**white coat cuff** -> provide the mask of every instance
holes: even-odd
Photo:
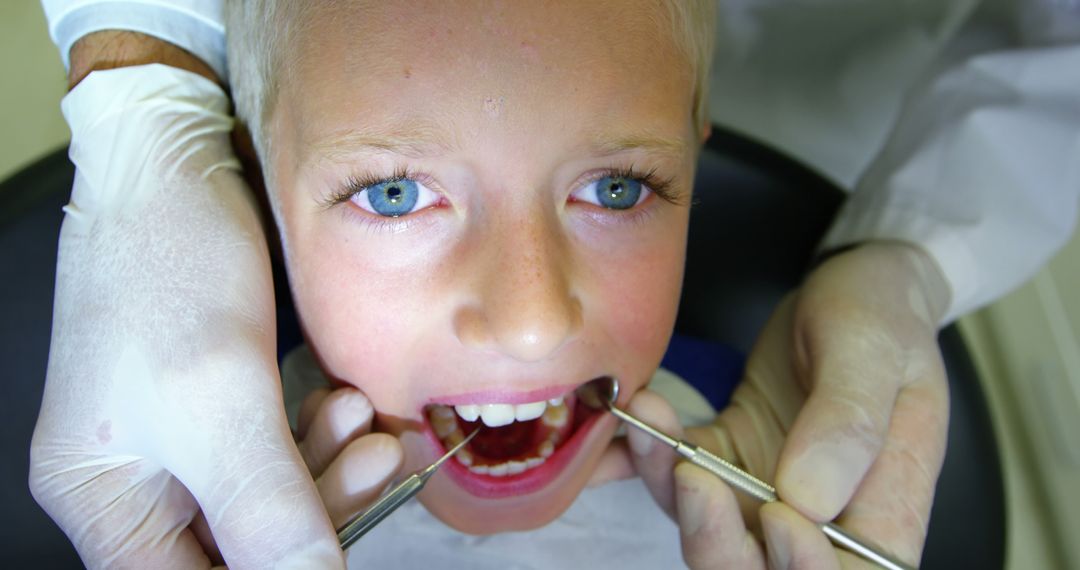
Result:
[[[124,30],[142,33],[171,43],[190,52],[211,67],[223,81],[227,76],[224,18],[221,3],[215,0],[174,3],[157,0],[128,1],[122,0],[89,0],[79,1],[45,0],[44,5],[51,37],[59,49],[66,70],[70,65],[69,51],[77,40],[90,33],[107,30]]]

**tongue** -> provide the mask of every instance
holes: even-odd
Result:
[[[523,422],[514,422],[508,425],[494,428],[485,426],[481,421],[467,422],[459,419],[463,432],[467,434],[479,428],[480,431],[467,447],[476,457],[494,461],[504,461],[533,455],[537,447],[547,438],[551,428],[543,424],[540,419]]]

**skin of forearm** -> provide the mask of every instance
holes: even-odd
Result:
[[[118,30],[108,30],[91,33],[81,38],[72,46],[70,53],[69,89],[73,88],[93,71],[156,63],[163,64],[196,73],[218,84],[222,84],[221,80],[205,62],[185,50],[170,43],[138,32]]]

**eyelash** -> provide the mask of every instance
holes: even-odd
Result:
[[[656,167],[643,172],[636,170],[632,164],[628,167],[611,167],[590,176],[586,183],[590,183],[606,177],[617,178],[624,178],[638,181],[659,198],[669,203],[676,205],[681,205],[680,197],[674,189],[674,178],[665,178],[656,174]]]
[[[323,204],[324,208],[328,209],[349,200],[366,189],[377,184],[405,180],[418,180],[418,175],[405,167],[397,167],[392,176],[387,177],[370,173],[349,176],[341,187],[327,198]],[[424,177],[419,175],[419,181],[424,183]]]
[[[348,201],[366,189],[377,184],[405,180],[414,180],[424,183],[426,177],[415,173],[406,167],[398,167],[390,177],[369,173],[349,176],[340,188],[325,199],[323,205],[326,210]],[[632,164],[628,167],[611,167],[591,175],[586,184],[607,177],[637,180],[659,198],[671,204],[679,205],[683,202],[673,188],[674,179],[657,176],[655,168],[643,172],[636,170]]]

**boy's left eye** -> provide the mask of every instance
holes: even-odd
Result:
[[[649,191],[638,179],[622,176],[605,176],[591,182],[575,192],[571,195],[572,199],[591,203],[608,209],[623,210],[631,208],[641,203],[648,195]]]
[[[384,217],[400,217],[431,206],[437,202],[438,194],[417,181],[405,178],[400,179],[388,180],[369,185],[353,195],[351,199],[356,205],[365,210]]]

